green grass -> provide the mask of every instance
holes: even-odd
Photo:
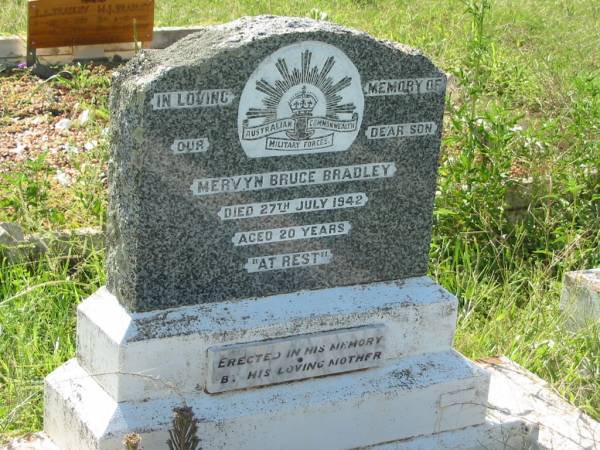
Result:
[[[39,261],[32,266],[18,265],[9,266],[6,262],[0,265],[0,349],[3,356],[0,362],[0,435],[17,434],[41,429],[43,377],[75,353],[75,310],[78,300],[90,294],[103,283],[104,275],[102,254],[98,253],[74,266],[56,258]]]
[[[558,307],[562,276],[567,271],[600,266],[600,18],[600,3],[594,0],[498,2],[488,2],[381,0],[295,1],[196,1],[157,1],[156,25],[180,25],[223,22],[242,15],[266,13],[317,16],[326,11],[330,20],[420,48],[453,77],[449,91],[429,273],[461,299],[456,347],[471,358],[504,354],[550,382],[558,392],[596,419],[600,419],[600,327],[596,325],[577,331],[569,329]],[[2,264],[0,273],[0,437],[38,429],[41,425],[42,377],[73,354],[73,311],[78,302],[104,282],[101,252],[71,266],[53,257],[30,266]],[[94,155],[78,155],[79,175],[72,187],[65,188],[44,182],[52,171],[44,161],[23,163],[12,172],[28,174],[22,182],[0,175],[0,199],[10,199],[0,211],[0,220],[19,220],[31,231],[103,223],[106,200],[99,167],[106,161],[106,140],[100,135],[105,119],[88,131],[101,142]],[[67,89],[75,95],[104,90],[104,81],[80,67],[75,82],[50,83],[44,89]],[[0,15],[0,32],[23,32],[22,1],[8,0]],[[534,187],[524,210],[510,211],[507,196],[525,180],[529,179]],[[99,98],[94,104],[101,114],[105,106]],[[10,81],[26,75],[16,71]]]

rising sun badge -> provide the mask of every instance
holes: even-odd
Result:
[[[321,42],[307,41],[284,47],[264,59],[248,80],[241,96],[238,117],[238,127],[241,145],[249,158],[345,151],[351,146],[359,132],[363,114],[364,102],[359,73],[350,59],[338,48]]]

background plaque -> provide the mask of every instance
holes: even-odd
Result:
[[[153,33],[154,0],[105,0],[101,1],[71,0],[28,0],[28,48],[41,48],[80,45],[87,45],[139,41],[151,41]]]

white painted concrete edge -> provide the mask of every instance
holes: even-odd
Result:
[[[133,56],[136,50],[134,43],[119,43],[115,44],[108,44],[50,48],[38,49],[37,54],[42,62],[55,64],[68,63],[74,60],[81,60],[103,58],[111,58],[118,56],[123,59],[127,59]],[[19,36],[0,36],[0,64],[15,65],[25,61],[26,57],[27,43],[26,38]],[[154,29],[153,41],[146,43],[145,48],[158,49],[163,49],[191,33],[199,31],[203,27],[197,26],[190,27],[159,27]]]
[[[532,373],[505,357],[477,361],[478,365],[491,374],[491,381],[488,401],[493,415],[503,422],[516,418],[521,419],[532,425],[539,426],[539,434],[537,443],[540,449],[547,450],[589,450],[600,449],[600,424],[577,408],[571,405],[553,390],[549,384]]]

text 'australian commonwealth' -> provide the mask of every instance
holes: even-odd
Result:
[[[224,193],[242,192],[269,189],[354,181],[362,181],[392,177],[397,170],[394,162],[382,162],[345,166],[295,170],[231,176],[227,177],[195,179],[192,184],[191,189],[194,195],[210,195]]]

